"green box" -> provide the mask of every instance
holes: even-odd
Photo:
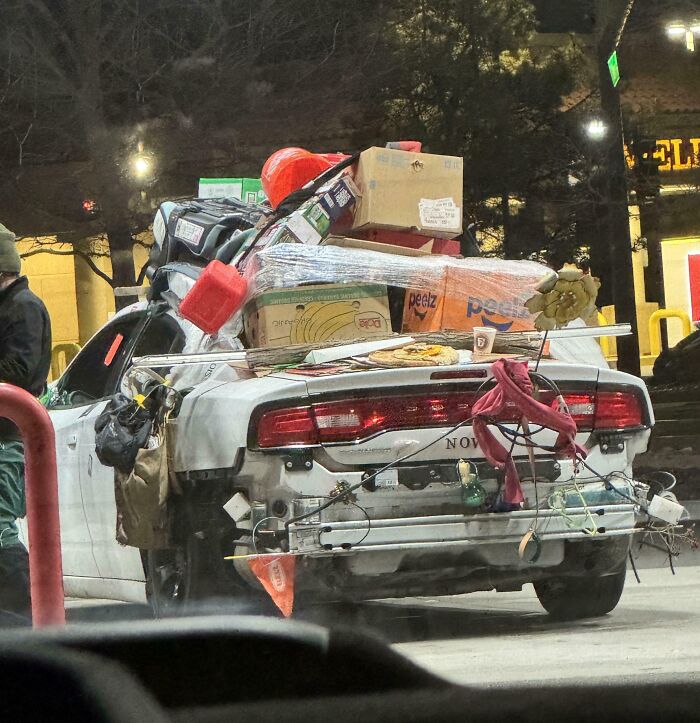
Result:
[[[265,194],[262,188],[261,180],[254,178],[200,178],[198,198],[234,198],[249,203],[260,203],[266,200]]]

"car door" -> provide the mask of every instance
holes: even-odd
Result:
[[[86,421],[92,418],[95,410],[104,406],[103,401],[113,390],[116,368],[129,339],[143,320],[143,312],[117,318],[97,333],[83,348],[66,370],[55,386],[48,407],[56,434],[63,569],[64,576],[77,577],[100,577],[86,513],[82,467],[84,463],[83,452]]]
[[[96,578],[99,574],[93,552],[82,499],[79,470],[79,430],[82,425],[80,417],[85,411],[85,407],[50,408],[49,413],[54,427],[57,459],[59,506],[63,573],[65,577],[84,578]],[[26,517],[22,522],[22,530],[27,541]]]
[[[116,509],[114,489],[114,470],[101,464],[95,455],[95,420],[104,409],[107,403],[106,398],[88,411],[82,420],[82,429],[80,435],[80,455],[81,485],[88,527],[92,541],[93,550],[100,574],[103,578],[140,581],[145,579],[140,553],[137,548],[120,545],[115,539]],[[128,345],[124,344],[120,358],[113,361],[115,372],[109,391],[110,395],[117,391],[122,376],[128,368],[132,357],[179,352],[185,341],[181,329],[173,317],[169,315],[159,315],[144,319]],[[115,328],[112,336],[120,332]]]

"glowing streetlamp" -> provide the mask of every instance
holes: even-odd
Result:
[[[668,24],[665,29],[668,37],[673,41],[684,42],[688,51],[695,52],[695,35],[700,36],[700,21],[694,21],[689,24],[681,22],[676,22]]]
[[[586,123],[584,127],[587,136],[594,141],[600,141],[607,135],[608,127],[602,119],[598,118],[593,118]]]
[[[153,162],[152,158],[144,154],[140,153],[133,156],[131,160],[132,174],[139,179],[143,179],[151,175],[153,170]]]

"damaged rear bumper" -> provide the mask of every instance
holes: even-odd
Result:
[[[332,556],[353,553],[423,550],[451,547],[457,548],[484,545],[513,545],[517,547],[527,532],[534,529],[541,544],[553,541],[576,541],[593,538],[600,539],[635,534],[635,505],[630,503],[567,508],[565,518],[560,512],[549,509],[536,511],[530,510],[469,515],[440,515],[391,519],[360,520],[289,525],[289,551],[315,557]]]

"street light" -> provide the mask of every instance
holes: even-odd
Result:
[[[137,154],[132,157],[132,161],[131,163],[134,176],[139,179],[143,179],[152,174],[153,164],[152,160],[148,155],[142,154]]]
[[[700,36],[700,21],[694,21],[688,25],[682,22],[677,22],[669,23],[665,28],[667,36],[674,41],[684,41],[688,51],[695,52],[695,35]]]
[[[608,131],[608,126],[601,118],[593,118],[585,124],[585,131],[587,135],[591,140],[598,141],[602,140],[606,135]]]

